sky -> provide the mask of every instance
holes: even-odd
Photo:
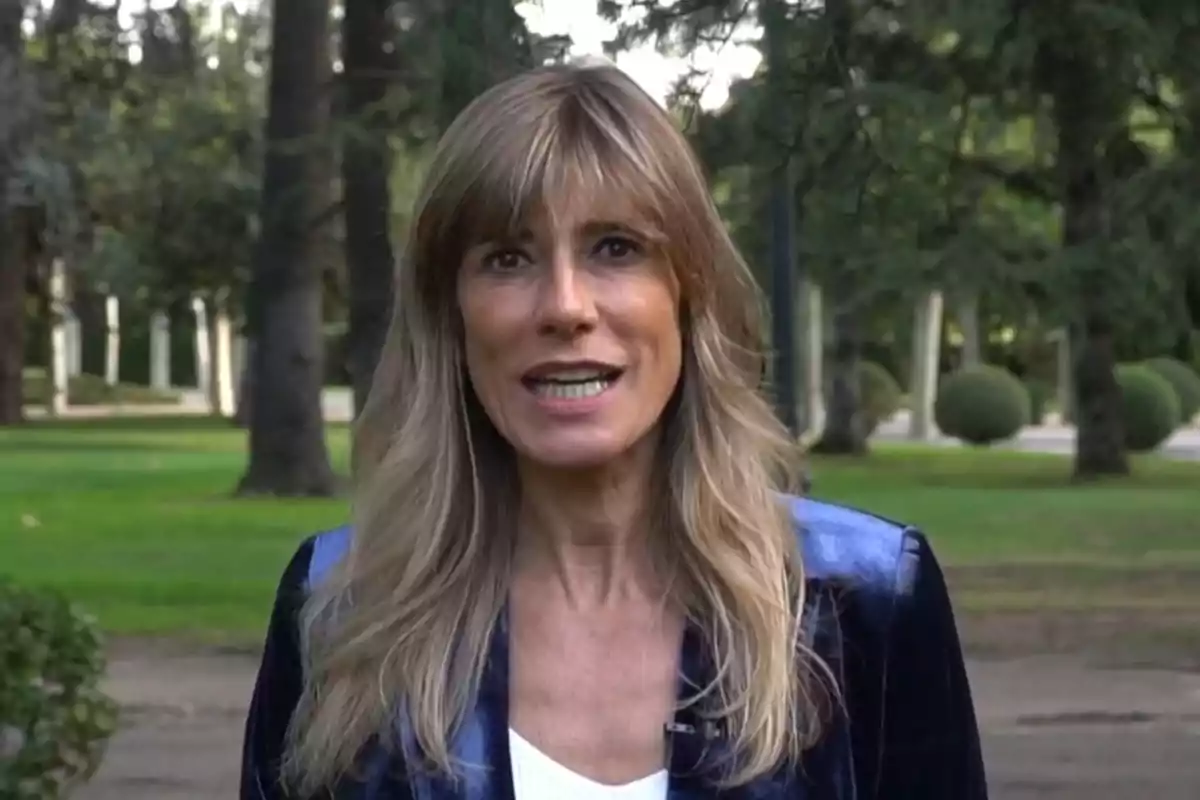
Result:
[[[614,34],[614,26],[601,20],[595,12],[596,0],[541,0],[521,3],[517,7],[533,31],[540,34],[569,34],[574,42],[572,56],[603,55],[603,42]],[[702,106],[709,108],[719,107],[727,100],[729,82],[752,72],[759,62],[759,54],[754,47],[731,44],[717,52],[710,49],[692,54],[690,63],[711,75],[701,99]],[[617,66],[624,70],[660,102],[664,100],[673,82],[689,66],[686,61],[659,55],[650,44],[621,54],[615,59]],[[124,0],[121,6],[132,14],[149,4],[155,7],[169,7],[174,0]],[[257,0],[232,0],[234,5],[242,7]],[[54,0],[42,0],[48,7]]]
[[[519,4],[518,8],[533,31],[540,34],[568,33],[573,39],[572,55],[603,55],[603,42],[615,34],[615,26],[600,19],[595,11],[595,0],[542,0]],[[718,51],[707,49],[692,54],[690,64],[711,75],[701,99],[702,106],[709,108],[719,107],[727,100],[730,82],[751,73],[758,65],[761,56],[755,47],[731,44]],[[616,59],[617,64],[661,102],[665,98],[673,83],[689,65],[685,61],[660,55],[650,44],[620,54]]]

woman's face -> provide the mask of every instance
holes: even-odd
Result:
[[[522,457],[541,464],[563,468],[599,467],[625,453],[654,430],[681,376],[682,342],[679,320],[679,287],[669,263],[626,216],[597,204],[581,203],[577,209],[561,208],[539,216],[515,241],[486,242],[468,250],[460,267],[457,290],[464,329],[466,365],[474,391],[493,424]]]

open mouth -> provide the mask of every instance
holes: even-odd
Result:
[[[550,374],[525,377],[522,382],[532,392],[539,397],[550,399],[569,400],[585,399],[598,396],[610,388],[621,377],[623,370],[614,368],[612,369],[593,369],[557,372]]]

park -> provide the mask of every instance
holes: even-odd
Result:
[[[16,667],[0,677],[0,800],[222,800],[236,795],[245,715],[280,574],[302,540],[350,519],[353,425],[367,399],[394,298],[393,278],[433,143],[468,102],[502,76],[603,51],[668,109],[694,146],[723,219],[761,289],[770,362],[763,385],[802,451],[809,494],[911,524],[927,535],[945,570],[969,670],[992,798],[1000,800],[1196,800],[1200,792],[1200,273],[1194,209],[1200,204],[1200,75],[1193,56],[1200,20],[1182,11],[1112,1],[1065,3],[1060,16],[1000,0],[927,10],[912,4],[850,2],[480,2],[436,10],[396,0],[122,3],[29,1],[0,10],[0,98],[21,113],[0,118],[0,287],[0,662]]]
[[[1149,457],[1138,463],[1136,480],[1080,488],[1068,482],[1064,455],[940,447],[884,440],[865,463],[818,458],[813,466],[815,496],[870,508],[926,529],[946,566],[969,657],[994,791],[1001,798],[1136,798],[1189,799],[1200,777],[1194,757],[1200,721],[1200,546],[1194,532],[1200,513],[1200,451],[1190,460]],[[89,800],[227,798],[235,786],[242,721],[277,575],[301,538],[346,520],[343,500],[245,501],[228,493],[244,457],[244,433],[204,414],[157,417],[128,413],[118,417],[65,419],[0,433],[0,564],[23,580],[63,590],[102,621],[110,643],[110,689],[123,701],[122,726],[97,777],[78,795]],[[344,466],[348,447],[346,425],[331,422],[329,436],[335,461]]]

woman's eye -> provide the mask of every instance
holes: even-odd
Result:
[[[627,260],[641,254],[641,246],[629,238],[618,236],[609,236],[598,242],[596,249],[599,254],[610,260]]]
[[[483,265],[486,269],[500,271],[510,271],[520,268],[525,260],[524,254],[518,250],[508,248],[490,252],[483,260]]]

